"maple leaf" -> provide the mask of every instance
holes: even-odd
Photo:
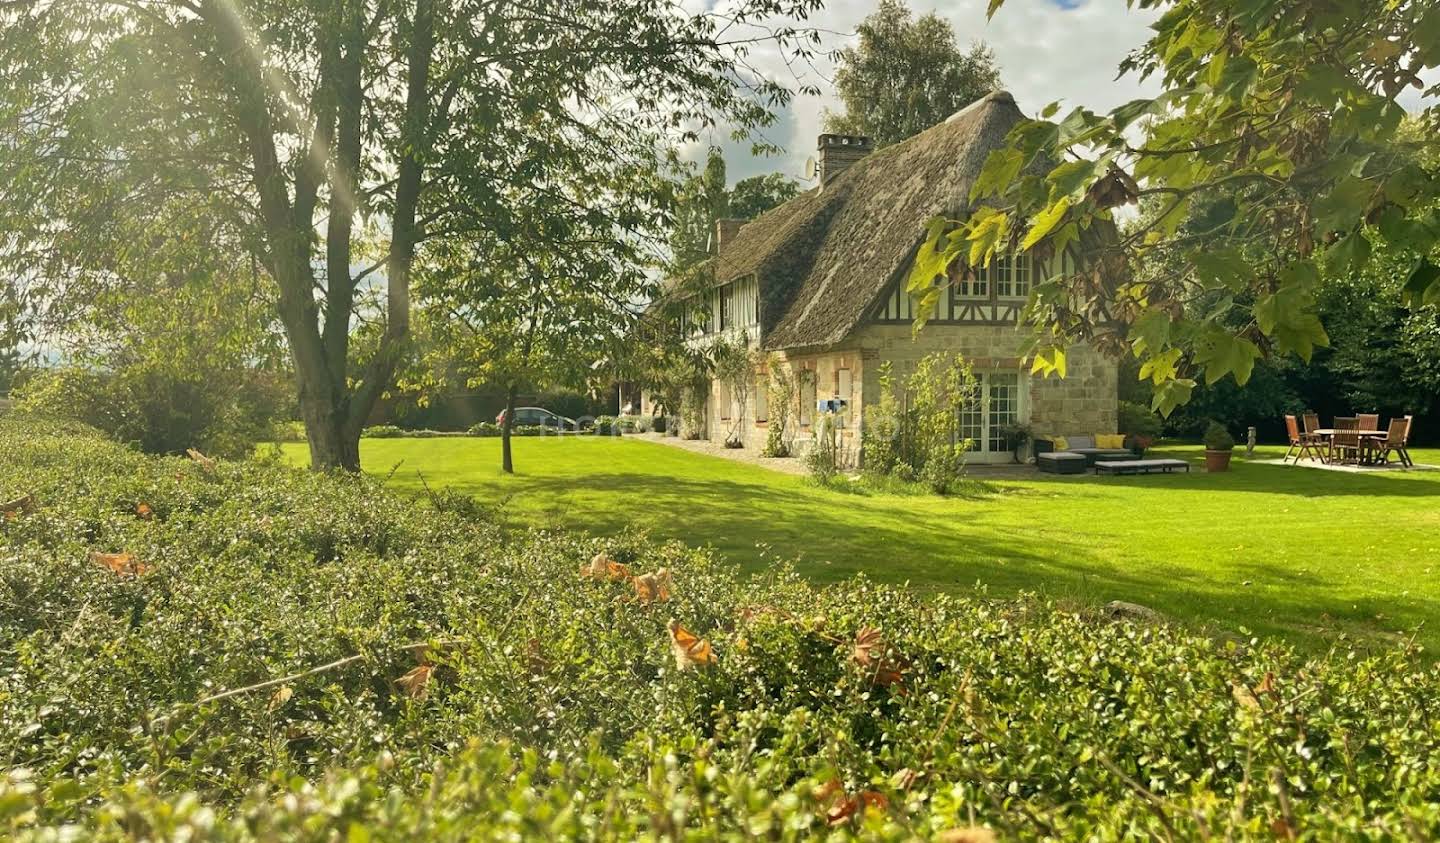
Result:
[[[136,515],[143,520],[149,520],[153,519],[154,515],[153,509],[147,504],[142,502],[136,506]]]
[[[426,664],[421,664],[395,680],[395,683],[414,699],[424,700],[428,694],[428,686],[433,675],[433,666]]]
[[[663,567],[654,572],[634,577],[632,581],[636,592],[635,597],[640,603],[666,602],[671,599],[671,586],[673,582],[669,568]]]
[[[36,501],[33,494],[28,494],[0,505],[0,510],[5,521],[13,521],[24,515],[33,514],[37,508]]]
[[[109,553],[97,551],[91,551],[90,560],[120,576],[139,576],[149,572],[152,567],[142,562],[138,561],[132,553],[126,552]]]
[[[194,448],[189,448],[185,451],[189,457],[203,468],[207,473],[213,473],[216,469],[217,465],[215,461]]]
[[[1276,689],[1275,684],[1275,675],[1272,671],[1267,671],[1264,676],[1260,684],[1256,687],[1255,691],[1257,694],[1268,693],[1275,693]]]
[[[876,627],[863,627],[857,632],[853,648],[853,660],[869,673],[872,684],[882,686],[894,685],[903,681],[903,675],[897,665],[882,658],[880,654],[884,649],[884,643],[881,631]]]
[[[717,659],[709,642],[693,634],[672,618],[668,624],[672,646],[672,650],[678,670],[684,671],[696,666],[703,666],[716,663]]]

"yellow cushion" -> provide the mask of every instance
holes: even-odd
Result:
[[[1064,451],[1068,449],[1068,443],[1065,437],[1053,436],[1050,439],[1055,450],[1058,451]]]
[[[1124,448],[1125,435],[1121,434],[1096,434],[1096,447],[1106,449],[1120,449]]]

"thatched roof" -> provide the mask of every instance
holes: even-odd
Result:
[[[960,217],[967,213],[968,194],[990,151],[1002,145],[1009,130],[1024,118],[1010,94],[996,91],[921,134],[867,156],[833,179],[823,190],[812,190],[748,222],[711,262],[714,283],[721,284],[755,273],[759,279],[762,299],[762,334],[764,347],[776,349],[831,345],[843,340],[858,326],[890,283],[906,273],[925,234],[926,222],[937,215]]]

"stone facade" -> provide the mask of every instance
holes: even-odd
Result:
[[[799,406],[791,410],[792,451],[803,452],[814,435],[815,401],[835,397],[847,402],[847,411],[840,418],[839,440],[844,454],[858,459],[864,410],[878,402],[880,365],[889,360],[898,385],[903,383],[924,356],[937,351],[962,353],[979,379],[991,374],[1014,377],[1019,399],[1016,420],[1030,425],[1036,436],[1117,433],[1118,365],[1084,345],[1069,349],[1067,378],[1030,376],[1016,355],[1025,335],[1014,326],[974,324],[931,324],[914,337],[908,325],[872,324],[861,327],[847,342],[825,350],[777,352],[771,359],[797,373]],[[768,387],[768,373],[757,369],[740,419],[735,414],[741,411],[726,385],[713,382],[707,403],[703,438],[722,444],[733,429],[738,432],[746,448],[762,449],[766,440],[770,411],[760,392]],[[1009,461],[1009,453],[982,449],[971,461]]]

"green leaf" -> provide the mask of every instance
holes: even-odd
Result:
[[[1034,217],[1031,227],[1019,246],[1023,250],[1029,250],[1047,236],[1064,217],[1070,206],[1070,197],[1062,196],[1058,201]]]
[[[1094,160],[1083,159],[1065,162],[1053,168],[1046,178],[1052,186],[1052,195],[1077,197],[1081,195],[1094,175],[1099,162]]]
[[[1171,317],[1164,311],[1152,308],[1145,311],[1133,322],[1130,331],[1132,338],[1132,352],[1137,358],[1148,352],[1153,353],[1160,351],[1169,342],[1171,326]]]
[[[962,240],[957,236],[952,236],[948,231],[950,224],[944,219],[936,218],[927,223],[927,235],[918,250],[905,286],[907,292],[920,294],[933,288],[937,278],[944,278],[958,253],[952,242]]]
[[[1157,387],[1153,392],[1151,408],[1162,416],[1167,418],[1175,408],[1188,402],[1196,384],[1194,380],[1177,378],[1168,381]]]
[[[1201,336],[1195,345],[1194,362],[1204,367],[1207,385],[1213,385],[1228,374],[1233,374],[1237,383],[1242,386],[1249,380],[1256,360],[1260,357],[1261,352],[1253,342],[1233,335],[1219,327],[1212,327]]]
[[[1371,252],[1370,243],[1362,231],[1358,229],[1341,239],[1327,249],[1324,257],[1326,270],[1331,276],[1343,276],[1360,269],[1368,262]]]
[[[1004,2],[1004,0],[989,0],[986,15],[987,21],[992,18],[996,12],[1000,9]]]
[[[1045,377],[1055,374],[1064,379],[1067,374],[1067,361],[1065,349],[1057,347],[1052,347],[1036,351],[1031,368],[1031,374],[1040,374]]]
[[[1403,295],[1406,303],[1412,307],[1422,306],[1440,302],[1440,268],[1427,257],[1420,257],[1412,268],[1403,287]]]
[[[1023,167],[1026,156],[1017,148],[1005,147],[990,152],[980,173],[972,185],[969,196],[971,201],[986,196],[998,196],[1004,193]]]
[[[1197,279],[1206,287],[1212,289],[1223,287],[1237,293],[1243,291],[1253,279],[1253,272],[1249,263],[1238,250],[1231,248],[1202,251],[1195,254],[1193,262]]]

